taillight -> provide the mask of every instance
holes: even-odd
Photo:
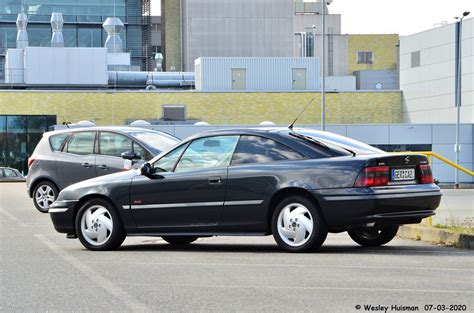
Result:
[[[433,183],[433,180],[431,168],[429,164],[421,164],[423,165],[419,165],[419,183],[422,184],[429,184]]]
[[[34,162],[35,160],[35,158],[31,158],[31,156],[28,160],[28,167],[29,169]]]
[[[389,166],[375,166],[373,167],[367,167],[362,170],[357,179],[353,187],[364,187],[385,186],[389,183]]]

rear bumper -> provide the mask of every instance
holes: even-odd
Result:
[[[75,208],[79,200],[64,200],[62,201],[55,201],[51,206],[48,212],[49,213],[55,229],[61,233],[75,233],[74,224],[74,216]]]
[[[434,215],[436,209],[439,205],[442,193],[435,184],[424,185],[395,186],[372,188],[350,188],[344,189],[315,191],[321,206],[322,212],[329,227],[342,227],[346,228],[369,223],[388,224],[403,224],[418,223],[424,218]]]

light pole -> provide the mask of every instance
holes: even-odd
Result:
[[[470,14],[470,12],[466,11],[462,13],[462,17],[454,17],[459,20],[456,24],[456,46],[457,50],[456,61],[456,79],[455,102],[457,111],[456,130],[455,158],[456,164],[459,164],[460,146],[460,121],[461,99],[461,93],[462,69],[461,65],[462,61],[462,22],[464,18]],[[459,173],[458,169],[455,169],[455,188],[459,188]]]
[[[326,30],[325,22],[326,10],[326,4],[329,5],[332,3],[332,0],[325,0],[321,1],[320,0],[322,15],[322,52],[321,56],[322,62],[321,61],[322,66],[321,83],[321,130],[326,131],[326,122],[325,117],[326,113],[325,96],[325,63],[326,57],[325,59],[326,42],[325,44]]]

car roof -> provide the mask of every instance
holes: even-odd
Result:
[[[194,139],[212,136],[235,135],[262,135],[270,137],[286,135],[292,131],[286,127],[256,127],[254,128],[230,128],[215,130],[205,131],[191,136],[186,139],[186,141]],[[295,127],[295,131],[299,130]]]
[[[67,133],[83,131],[112,131],[125,133],[129,133],[138,131],[145,132],[159,132],[163,133],[162,131],[144,128],[127,126],[96,126],[92,127],[79,127],[69,128],[58,130],[46,132],[45,135],[49,136],[63,133]]]

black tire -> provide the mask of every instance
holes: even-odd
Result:
[[[379,229],[373,228],[361,228],[349,230],[348,231],[349,236],[357,243],[362,246],[370,247],[379,246],[383,245],[389,242],[396,236],[399,227],[397,224],[392,226],[387,226]]]
[[[84,247],[90,250],[96,251],[113,250],[118,248],[124,242],[126,235],[120,217],[112,204],[104,199],[97,198],[89,200],[80,207],[75,218],[75,228],[77,236]],[[90,208],[93,215],[96,211],[98,206],[106,209],[107,213],[101,214],[95,222],[93,223],[91,228],[88,227],[85,215]],[[86,230],[95,231],[99,232],[102,227],[106,228],[107,239],[102,242],[98,242],[94,243],[92,237],[87,237]],[[112,222],[112,229],[111,231],[102,224],[99,218],[103,218],[107,219],[108,223]]]
[[[50,204],[45,203],[50,201],[45,198],[42,198],[43,202],[38,200],[37,194],[41,191],[45,191],[45,189],[51,192],[53,196],[53,202],[57,199],[59,192],[58,187],[57,189],[56,185],[49,181],[42,181],[38,183],[34,189],[33,194],[33,201],[36,208],[39,212],[43,213],[47,213],[49,209]],[[39,204],[38,201],[40,202]]]
[[[186,245],[191,243],[197,240],[199,238],[195,236],[164,236],[161,238],[170,244],[175,245]]]
[[[279,247],[284,250],[290,252],[308,252],[318,250],[324,242],[328,233],[327,226],[314,202],[303,196],[289,196],[280,202],[273,213],[271,227],[274,238]],[[308,210],[310,214],[304,213],[300,218],[300,219],[304,217],[312,222],[312,228],[311,233],[305,228],[304,242],[301,245],[295,246],[291,244],[291,238],[287,238],[279,232],[279,228],[287,230],[283,220],[279,221],[280,213],[283,214],[282,217],[284,219],[284,213],[281,212],[288,207],[291,213],[295,213],[296,207],[292,209],[293,205],[297,205],[301,205]],[[299,229],[300,225],[299,225],[296,217],[294,224],[295,229]]]

